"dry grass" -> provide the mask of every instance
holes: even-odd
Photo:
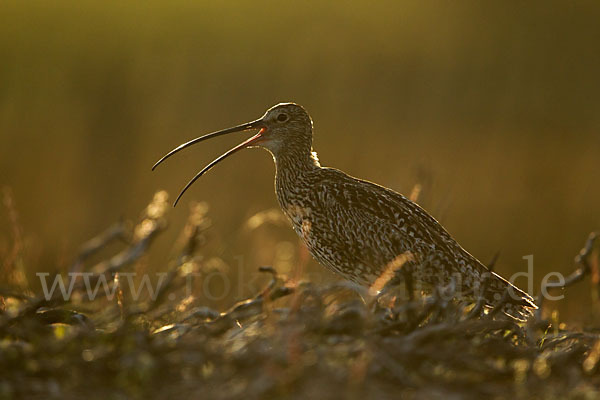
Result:
[[[83,245],[71,271],[94,271],[93,280],[102,275],[111,277],[109,285],[117,285],[115,299],[102,297],[90,302],[75,294],[69,301],[28,294],[27,288],[12,285],[1,289],[0,318],[0,398],[114,398],[213,398],[217,399],[292,398],[474,398],[595,398],[600,395],[600,334],[592,329],[573,331],[557,321],[545,321],[540,314],[523,326],[489,313],[473,312],[472,306],[435,294],[411,302],[399,301],[393,296],[376,302],[344,284],[315,285],[308,282],[292,283],[268,267],[261,270],[272,278],[262,291],[222,313],[205,306],[197,290],[191,295],[185,291],[186,279],[203,264],[200,256],[208,228],[205,205],[194,206],[182,235],[182,250],[169,266],[163,285],[155,297],[133,301],[127,294],[123,276],[126,271],[144,272],[147,251],[158,235],[166,229],[166,195],[158,192],[135,227],[121,222]],[[589,275],[596,264],[592,236],[579,257],[580,266],[572,283]],[[116,241],[123,249],[90,267],[89,261]],[[84,287],[78,281],[73,292],[82,293]]]

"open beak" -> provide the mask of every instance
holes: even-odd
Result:
[[[151,170],[153,170],[164,161],[176,153],[194,144],[219,136],[231,133],[255,129],[260,129],[258,133],[231,149],[220,156],[207,165],[190,180],[179,194],[174,203],[174,208],[182,196],[189,187],[199,178],[214,166],[221,161],[240,150],[257,143],[262,137],[262,133],[266,130],[263,120],[259,119],[254,121],[246,123],[233,127],[207,134],[194,139],[179,146],[172,150],[155,163]]]

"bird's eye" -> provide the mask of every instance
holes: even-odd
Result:
[[[277,117],[277,121],[282,122],[284,122],[288,120],[288,115],[284,113],[280,113]]]

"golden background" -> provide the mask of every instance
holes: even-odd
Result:
[[[545,272],[570,273],[573,259],[590,231],[600,228],[600,7],[596,1],[484,1],[216,2],[174,0],[137,2],[47,1],[3,1],[0,8],[0,185],[11,190],[28,251],[24,265],[34,281],[36,271],[65,271],[83,242],[122,217],[135,219],[157,189],[167,189],[172,198],[199,168],[248,135],[240,134],[207,142],[185,151],[151,174],[150,167],[167,150],[200,134],[255,119],[276,102],[293,101],[303,105],[314,119],[315,146],[322,163],[408,194],[418,182],[424,187],[419,202],[437,217],[465,248],[486,263],[496,251],[502,252],[495,270],[506,276],[526,269],[525,255],[534,254],[535,293]],[[193,186],[170,216],[170,230],[158,239],[149,262],[158,270],[166,266],[192,200],[208,201],[212,223],[210,253],[222,257],[233,275],[238,267],[251,271],[268,263],[284,270],[303,256],[292,229],[268,226],[249,231],[245,222],[256,213],[277,206],[273,190],[273,163],[267,153],[252,149],[227,160]],[[559,306],[576,316],[588,299],[588,283],[582,283]],[[8,212],[0,212],[0,252],[8,252],[13,241]],[[307,271],[331,278],[328,272],[313,264]]]

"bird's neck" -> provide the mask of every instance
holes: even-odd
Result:
[[[285,209],[292,203],[295,196],[299,196],[304,190],[310,190],[311,180],[309,177],[315,170],[321,168],[316,153],[311,149],[300,150],[288,149],[274,154],[274,158],[276,167],[275,184],[276,194],[281,206]]]

